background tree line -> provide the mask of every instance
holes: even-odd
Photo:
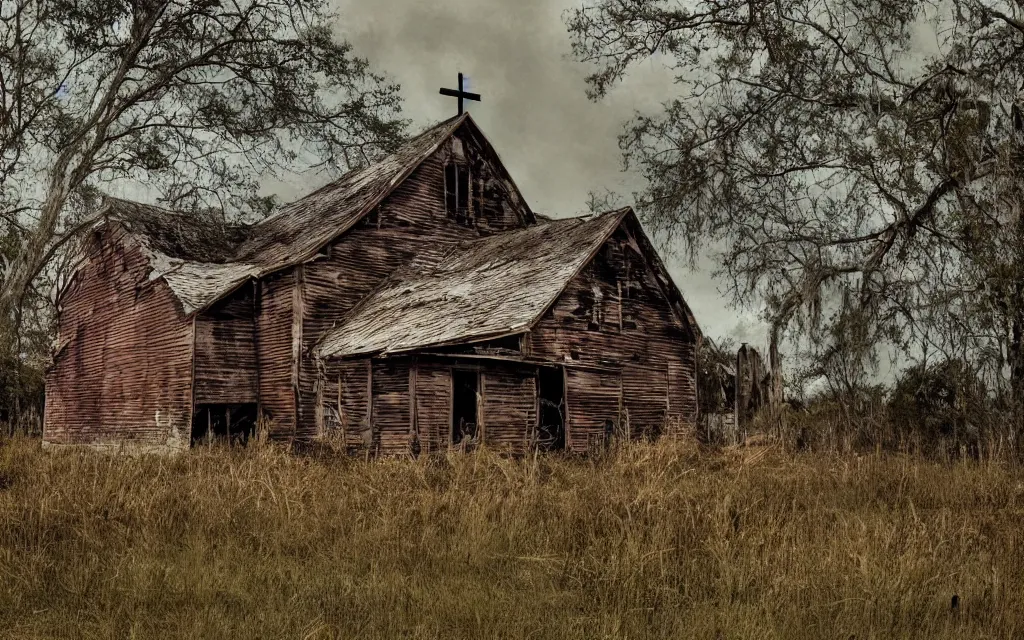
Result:
[[[575,56],[595,66],[588,80],[589,95],[597,101],[638,64],[652,57],[674,69],[660,113],[637,114],[619,137],[625,165],[639,171],[647,186],[636,196],[644,222],[691,258],[704,250],[714,254],[720,276],[735,303],[759,307],[770,326],[769,359],[773,372],[780,372],[779,343],[800,352],[786,368],[826,380],[829,397],[852,430],[872,416],[868,396],[903,399],[902,410],[920,403],[940,377],[959,392],[950,406],[1000,427],[998,441],[1016,451],[1024,397],[1024,231],[1021,191],[1024,69],[1024,2],[1013,0],[593,0],[565,14]],[[871,375],[885,355],[894,355],[908,367],[896,387],[874,389]]]

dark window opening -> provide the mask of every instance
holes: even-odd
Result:
[[[453,404],[452,443],[458,445],[464,441],[471,442],[477,438],[477,427],[479,376],[476,371],[455,369],[452,373],[453,389]]]
[[[217,442],[244,445],[255,435],[257,406],[254,402],[244,404],[201,404],[196,406],[192,422],[191,445],[195,446]]]
[[[564,369],[557,367],[540,367],[538,376],[539,421],[536,446],[543,451],[559,450],[565,448],[565,432]]]
[[[633,269],[632,261],[627,259],[623,277],[619,284],[620,291],[621,325],[622,330],[637,330],[637,306],[640,302],[642,297],[642,285]]]
[[[445,166],[445,197],[447,213],[453,217],[457,223],[467,226],[474,226],[474,216],[470,206],[471,195],[470,190],[470,173],[467,165],[451,163]]]

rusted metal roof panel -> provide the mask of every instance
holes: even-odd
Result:
[[[350,356],[360,354],[389,354],[427,347],[528,331],[532,323],[550,306],[567,284],[591,258],[629,211],[622,209],[595,217],[559,220],[460,244],[438,258],[421,260],[397,273],[355,308],[349,318],[321,340],[317,352],[323,357]]]

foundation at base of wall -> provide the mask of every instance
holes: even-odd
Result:
[[[188,443],[172,444],[147,444],[122,442],[112,443],[67,444],[50,442],[43,440],[41,444],[42,449],[50,452],[69,451],[92,451],[102,453],[122,455],[176,455],[188,450]]]

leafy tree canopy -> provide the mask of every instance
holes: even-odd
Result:
[[[647,181],[637,199],[646,223],[674,239],[692,255],[711,247],[736,301],[763,300],[776,332],[791,326],[824,346],[840,332],[866,352],[883,339],[910,351],[984,360],[995,377],[1011,379],[1018,396],[1024,391],[1024,247],[1019,175],[1022,118],[1018,103],[1024,82],[1024,3],[1004,0],[592,0],[565,15],[576,55],[597,69],[588,79],[591,98],[599,99],[640,62],[653,57],[674,68],[676,82],[666,89],[662,112],[636,115],[619,138],[626,164],[637,168]]]
[[[333,19],[324,0],[5,0],[0,7],[0,222],[6,229],[0,287],[0,310],[9,318],[58,249],[95,205],[98,193],[113,184],[134,184],[164,205],[184,209],[216,208],[236,215],[263,216],[273,203],[258,196],[259,177],[283,170],[326,169],[343,170],[368,161],[398,143],[406,125],[399,117],[398,87],[375,72],[332,32]]]

